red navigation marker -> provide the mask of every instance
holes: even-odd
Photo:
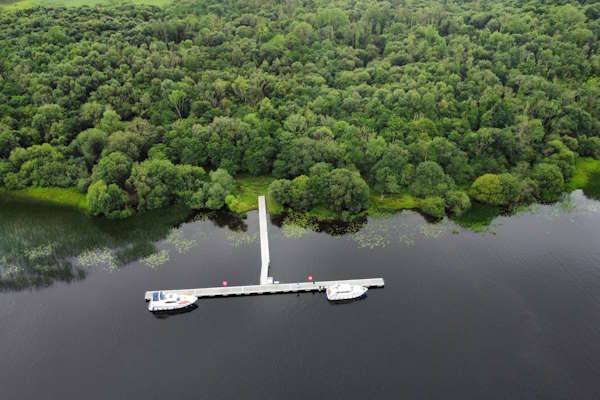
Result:
[[[308,278],[309,281],[312,281],[313,280],[313,276],[311,275],[309,275]]]
[[[225,279],[222,283],[222,284],[225,288],[228,284],[228,283]]]

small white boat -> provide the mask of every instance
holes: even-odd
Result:
[[[359,285],[343,284],[337,284],[327,288],[326,293],[328,300],[333,301],[347,300],[354,299],[358,298],[362,296],[367,292],[367,288]]]
[[[177,310],[192,306],[198,299],[196,296],[188,295],[172,294],[168,294],[162,291],[158,292],[153,292],[152,297],[150,301],[148,306],[148,310],[152,312],[161,311],[166,311]]]

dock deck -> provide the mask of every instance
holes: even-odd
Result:
[[[272,277],[268,277],[268,272],[270,264],[270,256],[268,239],[267,218],[266,205],[265,196],[259,196],[258,200],[259,212],[260,245],[261,247],[261,267],[260,284],[262,285],[270,283],[274,283]]]
[[[237,296],[267,294],[289,293],[319,291],[326,290],[327,287],[342,283],[357,285],[371,288],[384,286],[384,281],[381,277],[371,279],[359,279],[343,280],[323,281],[267,284],[263,285],[252,285],[204,288],[189,289],[163,290],[166,294],[177,294],[192,295],[199,298],[214,297]],[[144,298],[149,301],[154,291],[147,291]]]
[[[339,280],[323,281],[310,281],[291,283],[284,283],[274,282],[272,277],[269,277],[270,260],[268,239],[266,202],[264,196],[259,196],[258,200],[259,210],[259,220],[261,255],[261,268],[259,285],[229,286],[188,289],[162,290],[145,291],[145,300],[150,301],[153,292],[161,291],[170,294],[179,294],[192,295],[199,298],[252,295],[307,292],[320,291],[326,290],[328,287],[343,283],[347,284],[363,286],[369,288],[385,286],[383,278]]]

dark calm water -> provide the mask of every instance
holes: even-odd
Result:
[[[148,289],[214,286],[227,279],[230,285],[258,282],[259,272],[258,220],[255,212],[242,221],[220,216],[191,216],[181,209],[155,213],[121,223],[97,220],[60,208],[0,202],[0,393],[2,399],[394,399],[600,399],[600,203],[575,192],[565,204],[533,207],[514,216],[496,218],[486,232],[476,234],[449,221],[429,225],[418,213],[404,212],[386,219],[372,219],[344,234],[318,233],[288,222],[270,225],[272,275],[281,282],[305,280],[309,274],[318,279],[385,277],[386,288],[370,290],[365,300],[343,305],[329,304],[322,294],[295,294],[200,300],[194,311],[158,319],[146,310],[143,294]]]

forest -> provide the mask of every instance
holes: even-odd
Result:
[[[10,191],[33,187],[70,188],[86,195],[90,213],[117,218],[178,203],[197,209],[238,208],[240,182],[249,177],[270,177],[269,196],[286,208],[301,211],[323,208],[339,216],[365,212],[373,198],[413,197],[423,212],[435,217],[462,213],[475,202],[511,209],[523,203],[557,201],[575,173],[577,158],[600,158],[600,2],[578,1],[307,0],[181,0],[162,7],[139,4],[99,6],[36,8],[0,12],[0,186]]]

